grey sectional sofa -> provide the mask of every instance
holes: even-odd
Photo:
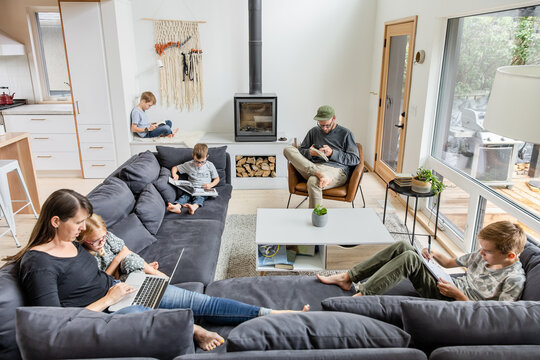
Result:
[[[194,216],[170,214],[163,210],[165,202],[174,199],[176,192],[166,181],[171,167],[191,158],[191,149],[159,147],[157,153],[145,152],[132,157],[89,194],[96,213],[104,217],[110,230],[125,240],[128,247],[138,252],[148,261],[158,261],[164,273],[171,273],[180,248],[186,249],[181,264],[172,282],[178,286],[216,296],[221,296],[276,309],[298,309],[308,302],[312,309],[311,313],[276,315],[260,318],[235,326],[203,325],[227,338],[227,344],[207,353],[194,347],[191,333],[193,318],[191,310],[157,310],[141,314],[113,315],[72,308],[58,309],[24,307],[24,300],[17,283],[17,267],[12,265],[0,269],[0,359],[37,358],[109,358],[128,357],[170,359],[409,359],[461,359],[490,360],[507,358],[536,359],[540,356],[540,248],[531,242],[520,256],[527,274],[527,282],[522,301],[514,303],[494,302],[451,303],[419,299],[410,282],[404,281],[386,295],[352,298],[350,293],[333,286],[326,286],[309,276],[283,276],[242,278],[213,281],[228,204],[232,189],[230,182],[230,159],[224,148],[210,148],[210,159],[216,166],[222,180],[217,188],[220,196],[207,202]]]

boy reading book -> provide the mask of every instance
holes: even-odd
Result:
[[[182,164],[175,166],[171,169],[171,175],[174,180],[179,180],[179,174],[187,174],[189,180],[194,188],[210,189],[216,186],[220,180],[216,169],[213,163],[208,160],[208,148],[206,144],[198,143],[193,147],[193,159]],[[181,193],[178,199],[172,203],[168,203],[167,211],[180,214],[183,206],[188,209],[189,214],[193,215],[198,208],[203,206],[206,196],[192,196],[188,193],[180,190]]]
[[[336,285],[347,290],[351,288],[353,282],[366,281],[357,286],[358,293],[354,296],[383,294],[407,277],[422,297],[446,300],[475,301],[486,300],[517,301],[525,285],[525,274],[518,256],[523,251],[526,241],[526,235],[519,225],[506,221],[499,221],[486,226],[478,234],[480,250],[455,258],[450,258],[434,250],[422,249],[422,255],[418,254],[408,241],[399,241],[375,254],[369,259],[357,265],[346,273],[329,276],[316,276],[323,283]],[[463,266],[467,268],[466,274],[454,279],[454,284],[434,277],[423,264],[421,257],[434,259],[446,268]]]
[[[156,104],[156,99],[153,92],[142,92],[139,103],[136,107],[134,107],[131,113],[131,128],[132,132],[140,137],[158,137],[163,136],[172,137],[177,133],[178,129],[172,130],[172,120],[166,120],[159,123],[151,123],[146,115],[146,111]]]

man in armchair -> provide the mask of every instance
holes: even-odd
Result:
[[[307,181],[307,188],[309,196],[309,207],[313,208],[318,204],[322,204],[322,190],[340,186],[346,183],[349,173],[349,167],[356,166],[360,161],[358,149],[351,130],[337,124],[334,110],[330,105],[319,106],[317,113],[314,118],[318,125],[310,129],[299,147],[289,146],[284,149],[284,155],[294,167]]]

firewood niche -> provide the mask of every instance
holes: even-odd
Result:
[[[236,167],[236,177],[276,177],[276,156],[266,156],[244,155],[235,155]]]

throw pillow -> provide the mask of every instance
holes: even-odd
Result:
[[[121,221],[108,229],[110,231],[123,240],[124,240],[126,246],[132,251],[136,253],[140,252],[142,250],[156,241],[156,238],[151,234],[149,232],[141,222],[135,213],[131,213]]]
[[[227,341],[227,351],[278,350],[328,349],[361,348],[402,347],[407,347],[411,337],[401,329],[386,323],[359,315],[335,312],[309,312],[307,313],[290,313],[259,317],[243,323],[234,328],[229,334]]]
[[[415,346],[424,350],[430,351],[435,348],[446,346],[473,345],[518,345],[523,344],[540,345],[540,303],[524,301],[514,302],[487,301],[465,302],[425,301],[404,301],[402,305],[402,318],[405,331],[409,333]]]
[[[158,153],[157,157],[161,165],[169,169],[180,164],[193,159],[192,152],[193,154],[193,149],[189,148],[177,148],[166,146],[155,146]],[[208,161],[211,161],[215,166],[220,178],[220,184],[224,184],[226,181],[226,175],[225,170],[227,166],[226,150],[228,146],[223,146],[219,147],[209,147],[208,153],[209,153]]]
[[[16,324],[17,342],[23,358],[30,359],[100,358],[119,357],[152,357],[162,359],[171,359],[179,355],[194,352],[193,339],[193,319],[191,310],[182,309],[170,310],[162,309],[130,314],[109,314],[78,308],[23,307],[16,310]]]
[[[149,232],[154,235],[157,233],[162,222],[166,208],[163,199],[158,191],[152,183],[149,183],[140,194],[134,209],[135,213]]]
[[[153,153],[148,150],[142,153],[141,153],[119,171],[118,177],[126,182],[134,194],[139,194],[147,184],[153,182],[158,178],[160,171],[159,163]]]
[[[153,183],[154,185],[161,195],[165,203],[174,202],[177,198],[177,188],[169,183],[169,179],[171,175],[170,169],[162,167],[160,171],[160,175]]]
[[[524,288],[521,295],[521,300],[529,300],[540,301],[540,286],[537,285],[540,283],[540,248],[531,241],[529,241],[520,255],[520,261],[521,261],[526,274],[526,280]]]
[[[362,315],[389,323],[396,326],[403,328],[401,303],[407,300],[418,300],[418,297],[402,296],[393,296],[378,295],[374,296],[367,296],[351,297],[351,296],[327,298],[321,302],[323,309],[327,311],[334,311],[352,313]],[[424,299],[427,301],[431,299]]]
[[[120,179],[115,177],[110,177],[92,191],[87,196],[93,206],[93,212],[101,216],[104,220],[107,226],[112,226],[128,215],[133,210],[135,203],[135,199],[130,189],[126,183]]]

